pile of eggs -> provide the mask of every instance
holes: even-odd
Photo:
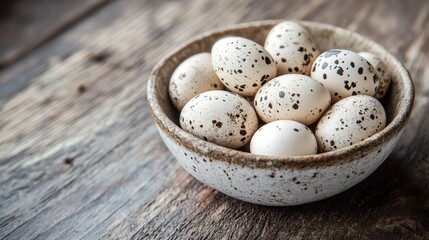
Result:
[[[300,24],[286,20],[274,26],[266,37],[264,46],[245,38],[234,36],[222,38],[213,45],[210,53],[200,53],[188,58],[177,67],[171,77],[169,85],[169,93],[173,104],[180,112],[180,127],[201,139],[232,149],[248,149],[253,154],[272,156],[291,156],[315,154],[339,149],[362,141],[383,129],[386,124],[385,110],[379,101],[383,98],[389,85],[390,78],[382,61],[376,56],[367,52],[356,53],[345,49],[333,49],[321,53],[311,34]]]

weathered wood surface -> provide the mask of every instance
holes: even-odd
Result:
[[[429,239],[429,117],[429,1],[364,1],[207,1],[191,0],[181,1],[112,1],[56,38],[46,42],[0,74],[0,238],[11,239],[214,239],[268,239],[277,238],[354,239]],[[361,184],[339,195],[323,201],[296,207],[276,208],[253,205],[235,200],[201,184],[185,172],[166,149],[157,133],[146,104],[146,83],[150,70],[161,57],[179,44],[193,36],[213,28],[240,22],[274,18],[291,18],[312,20],[334,24],[359,32],[382,44],[402,61],[410,71],[416,86],[415,108],[398,147],[381,167]]]
[[[91,13],[104,4],[108,0],[63,0],[59,1],[53,0],[39,0],[35,1],[27,0],[3,0],[0,4],[0,27],[1,31],[0,36],[0,68],[3,68],[17,60],[24,55],[57,35],[71,26],[80,19]]]

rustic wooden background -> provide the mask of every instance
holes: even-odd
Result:
[[[145,0],[27,0],[11,1],[0,2],[0,239],[236,239],[312,238],[319,239],[429,239],[429,0],[340,1],[317,0],[295,1],[195,0],[173,1]],[[333,24],[356,31],[380,43],[399,58],[411,72],[416,88],[415,107],[399,145],[383,165],[365,181],[344,193],[323,201],[296,207],[274,208],[254,205],[235,200],[201,184],[183,170],[165,147],[157,133],[146,103],[146,83],[150,70],[161,57],[189,38],[210,29],[240,22],[278,18],[311,20]]]

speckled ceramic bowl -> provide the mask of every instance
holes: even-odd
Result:
[[[161,136],[166,145],[182,166],[193,176],[200,181],[230,196],[248,202],[265,205],[280,206],[296,205],[324,199],[346,190],[360,182],[377,169],[394,149],[401,135],[404,126],[411,112],[414,95],[413,85],[409,74],[402,64],[378,44],[356,33],[329,25],[303,21],[299,22],[311,32],[322,50],[337,48],[349,49],[357,52],[366,51],[374,53],[386,63],[388,71],[392,74],[392,81],[387,95],[383,102],[387,112],[388,124],[382,131],[361,142],[345,148],[322,154],[294,157],[273,157],[261,156],[222,147],[199,139],[181,129],[178,125],[179,114],[170,101],[168,94],[168,85],[171,74],[181,61],[194,54],[205,51],[210,52],[213,43],[223,36],[232,35],[246,37],[262,44],[268,32],[278,21],[263,21],[241,24],[209,32],[194,38],[161,60],[154,68],[148,83],[148,101],[152,114]]]

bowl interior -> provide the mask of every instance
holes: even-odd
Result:
[[[195,38],[180,47],[158,63],[155,67],[148,85],[148,98],[152,113],[157,124],[183,145],[196,151],[223,156],[227,159],[248,159],[259,162],[278,160],[297,163],[305,161],[303,166],[311,162],[318,164],[329,162],[332,164],[339,159],[343,161],[356,159],[354,152],[366,152],[399,133],[408,118],[411,111],[414,95],[413,87],[408,71],[394,57],[378,44],[356,33],[329,25],[303,21],[297,21],[310,31],[322,52],[329,49],[340,48],[348,49],[356,52],[365,51],[374,53],[386,64],[387,70],[393,77],[387,94],[382,102],[387,112],[387,126],[382,131],[363,141],[352,146],[326,153],[308,156],[288,157],[282,157],[276,158],[252,155],[247,153],[218,146],[199,139],[183,131],[178,125],[179,113],[171,103],[168,92],[168,86],[171,75],[177,66],[185,59],[199,52],[210,52],[212,45],[219,39],[226,36],[239,36],[251,39],[263,45],[265,38],[269,31],[278,21],[274,20],[241,24],[224,29],[211,31]]]

